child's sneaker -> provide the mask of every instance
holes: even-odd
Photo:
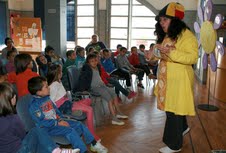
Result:
[[[136,92],[132,91],[130,91],[129,95],[126,97],[129,99],[133,98],[138,94]]]
[[[119,119],[127,119],[128,117],[129,116],[122,114],[124,113],[119,113],[115,116]]]
[[[190,130],[190,128],[188,126],[187,129],[183,131],[182,135],[185,136]]]
[[[118,117],[113,117],[112,122],[113,125],[124,125],[125,123],[117,118]]]
[[[60,153],[79,153],[80,151],[80,149],[59,149],[61,150]]]
[[[96,145],[93,146],[92,143],[90,149],[92,152],[103,153],[107,153],[108,151],[109,150],[100,143],[98,142],[97,141]]]
[[[182,151],[180,150],[182,149],[174,150],[170,149],[167,145],[166,147],[163,147],[159,149],[159,152],[162,153],[174,153]]]

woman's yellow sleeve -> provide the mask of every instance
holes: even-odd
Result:
[[[169,59],[173,61],[174,62],[184,64],[193,64],[197,63],[198,57],[198,45],[197,41],[195,37],[187,37],[187,38],[183,40],[181,44],[177,46],[182,46],[179,48],[176,47],[176,49],[171,51],[170,54],[168,54]]]

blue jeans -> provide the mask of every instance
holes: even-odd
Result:
[[[68,100],[66,101],[58,108],[62,114],[71,115],[72,113],[72,108],[73,102],[72,102]]]
[[[48,135],[44,129],[38,127],[32,128],[22,141],[21,147],[18,152],[19,153],[26,153],[30,152],[35,153],[35,152],[40,153],[52,153],[53,150],[58,147],[55,143]]]
[[[67,120],[68,124],[69,122],[70,127],[60,126],[54,126],[50,128],[44,128],[48,133],[51,136],[65,136],[69,141],[72,144],[73,148],[79,148],[81,153],[83,153],[87,151],[86,145],[85,145],[83,141],[83,140],[79,137],[83,135],[85,140],[86,144],[90,144],[94,139],[94,137],[93,136],[85,125],[77,121],[73,121]]]

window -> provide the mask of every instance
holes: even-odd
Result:
[[[94,6],[95,2],[94,0],[75,0],[75,8],[76,6],[75,13],[77,16],[76,15],[75,21],[76,25],[75,26],[75,44],[79,45],[83,47],[87,47],[85,46],[90,42],[90,38],[94,33],[94,25],[95,25],[94,21],[95,11],[94,12],[95,8]]]
[[[6,17],[7,19],[6,12],[7,12],[6,9],[6,2],[0,2],[0,12],[1,16],[0,25],[0,31],[1,35],[0,36],[0,50],[2,50],[5,46],[4,41],[7,35],[7,22]]]
[[[74,14],[75,15],[74,11],[75,9],[74,4],[69,2],[67,6],[67,41],[74,41],[75,39],[75,34],[74,36],[75,32],[75,27],[74,29],[75,25],[75,18]]]
[[[155,26],[156,23],[155,18],[155,14],[149,9],[145,6],[142,5],[142,4],[135,0],[111,0],[110,33],[110,48],[115,49],[117,45],[117,44],[121,44],[126,47],[127,47],[129,51],[132,46],[137,46],[137,47],[141,44],[145,45],[147,49],[151,43],[155,43],[156,38],[154,34]]]

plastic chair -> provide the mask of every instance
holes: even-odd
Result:
[[[67,67],[67,75],[68,79],[69,89],[71,93],[72,99],[75,100],[85,98],[87,95],[89,98],[90,94],[87,92],[79,92],[77,91],[79,84],[79,80],[80,70],[74,65],[70,65],[72,66]]]

